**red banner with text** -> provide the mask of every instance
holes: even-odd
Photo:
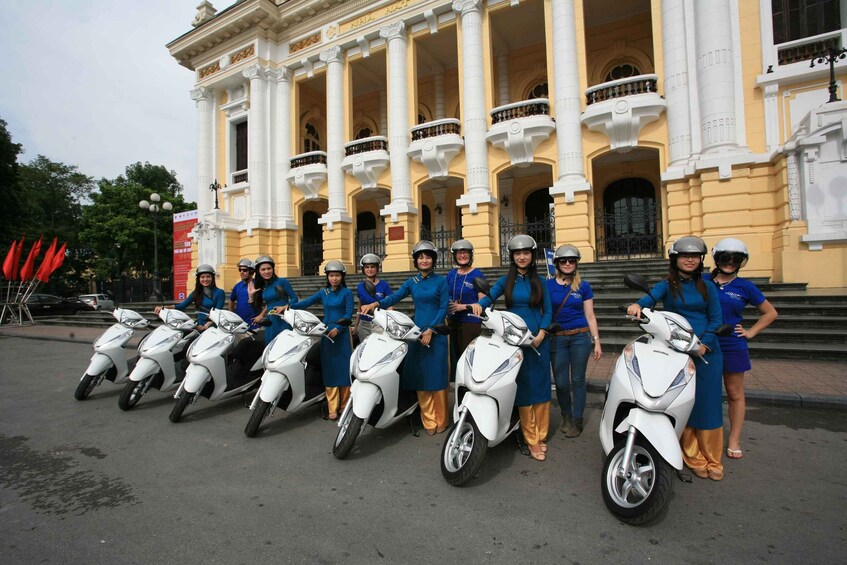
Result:
[[[192,242],[189,234],[197,223],[198,217],[198,210],[186,211],[188,212],[174,213],[173,218],[173,279],[174,285],[173,296],[176,301],[183,301],[193,288],[188,287],[190,278],[191,264],[191,246]]]

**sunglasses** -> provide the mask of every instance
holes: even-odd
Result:
[[[736,253],[722,252],[715,255],[715,259],[717,263],[728,263],[741,264],[747,257],[742,253]]]
[[[557,260],[557,263],[573,264],[577,264],[579,260],[572,258],[565,258]]]
[[[243,268],[239,268],[238,271],[241,272],[249,272],[250,270],[251,269]]]

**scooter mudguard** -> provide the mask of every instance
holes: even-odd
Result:
[[[157,362],[151,359],[141,357],[130,375],[130,381],[139,382],[150,376],[154,375],[159,372],[160,368]]]
[[[662,414],[651,413],[639,408],[633,408],[615,430],[620,433],[626,433],[630,426],[634,426],[650,443],[669,464],[677,470],[681,470],[683,465],[682,452],[680,446],[679,439],[676,435],[675,430],[668,417]]]
[[[379,387],[371,383],[360,380],[354,380],[351,389],[351,394],[353,410],[354,414],[366,422],[369,420],[374,408],[382,399],[382,395]]]
[[[200,391],[211,378],[211,374],[207,368],[201,365],[191,364],[187,369],[185,378],[182,385],[182,389],[190,394],[194,394]]]
[[[497,402],[491,396],[480,395],[470,392],[466,392],[462,399],[462,405],[467,408],[481,434],[491,443],[497,438],[498,412]],[[454,419],[458,420],[458,409],[454,414]]]
[[[112,358],[102,353],[96,352],[92,357],[88,367],[82,377],[83,379],[86,374],[91,375],[99,375],[114,365]]]
[[[272,403],[290,386],[287,377],[280,373],[272,371],[265,371],[259,391],[259,396],[263,402]]]

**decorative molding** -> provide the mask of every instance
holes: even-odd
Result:
[[[321,43],[321,32],[319,31],[308,37],[289,45],[289,54],[295,53],[310,46]]]
[[[214,98],[214,94],[212,90],[208,88],[204,87],[199,87],[190,91],[190,95],[191,99],[197,103],[204,101],[209,101]]]
[[[482,9],[482,0],[454,0],[452,4],[452,8],[454,11],[463,15],[469,12],[476,11],[481,13]]]
[[[212,4],[207,0],[202,1],[197,7],[197,11],[191,25],[196,28],[207,22],[212,20],[216,16],[217,11]]]
[[[329,64],[335,62],[339,63],[343,62],[344,58],[343,52],[341,46],[334,46],[320,52],[319,58],[323,62]]]
[[[283,82],[292,83],[293,73],[292,69],[286,66],[283,66],[278,68],[269,70],[269,76],[274,79],[278,82]]]
[[[379,31],[379,36],[387,41],[390,41],[398,39],[405,41],[407,39],[406,26],[403,21],[398,21],[391,24],[381,27]]]
[[[266,67],[262,67],[256,64],[250,66],[242,71],[242,76],[252,81],[253,79],[266,80],[276,74],[273,69]]]
[[[199,71],[199,79],[203,79],[221,70],[220,63],[219,61],[204,68]]]
[[[255,52],[255,45],[251,45],[231,55],[230,56],[230,64],[235,64],[250,57],[254,56]]]

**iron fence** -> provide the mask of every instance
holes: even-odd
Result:
[[[618,213],[609,213],[603,210],[597,210],[595,214],[596,244],[597,259],[615,259],[657,257],[662,257],[662,241],[660,209],[657,205],[653,204]]]
[[[548,216],[521,223],[514,223],[506,218],[500,217],[500,239],[501,265],[510,265],[510,260],[507,243],[514,235],[525,234],[530,235],[537,242],[536,259],[546,261],[544,249],[555,247],[555,215],[552,210]]]
[[[356,234],[356,252],[354,269],[358,270],[359,262],[364,255],[371,253],[378,255],[382,260],[386,255],[386,239],[384,234],[373,234]]]
[[[438,251],[438,258],[434,269],[443,270],[452,268],[452,257],[450,253],[450,248],[453,242],[461,238],[461,229],[452,229],[442,228],[438,230],[432,230],[425,227],[421,229],[421,239],[430,241],[434,244]]]
[[[323,246],[322,239],[311,239],[301,238],[301,276],[309,276],[318,275],[320,266],[323,260]]]

